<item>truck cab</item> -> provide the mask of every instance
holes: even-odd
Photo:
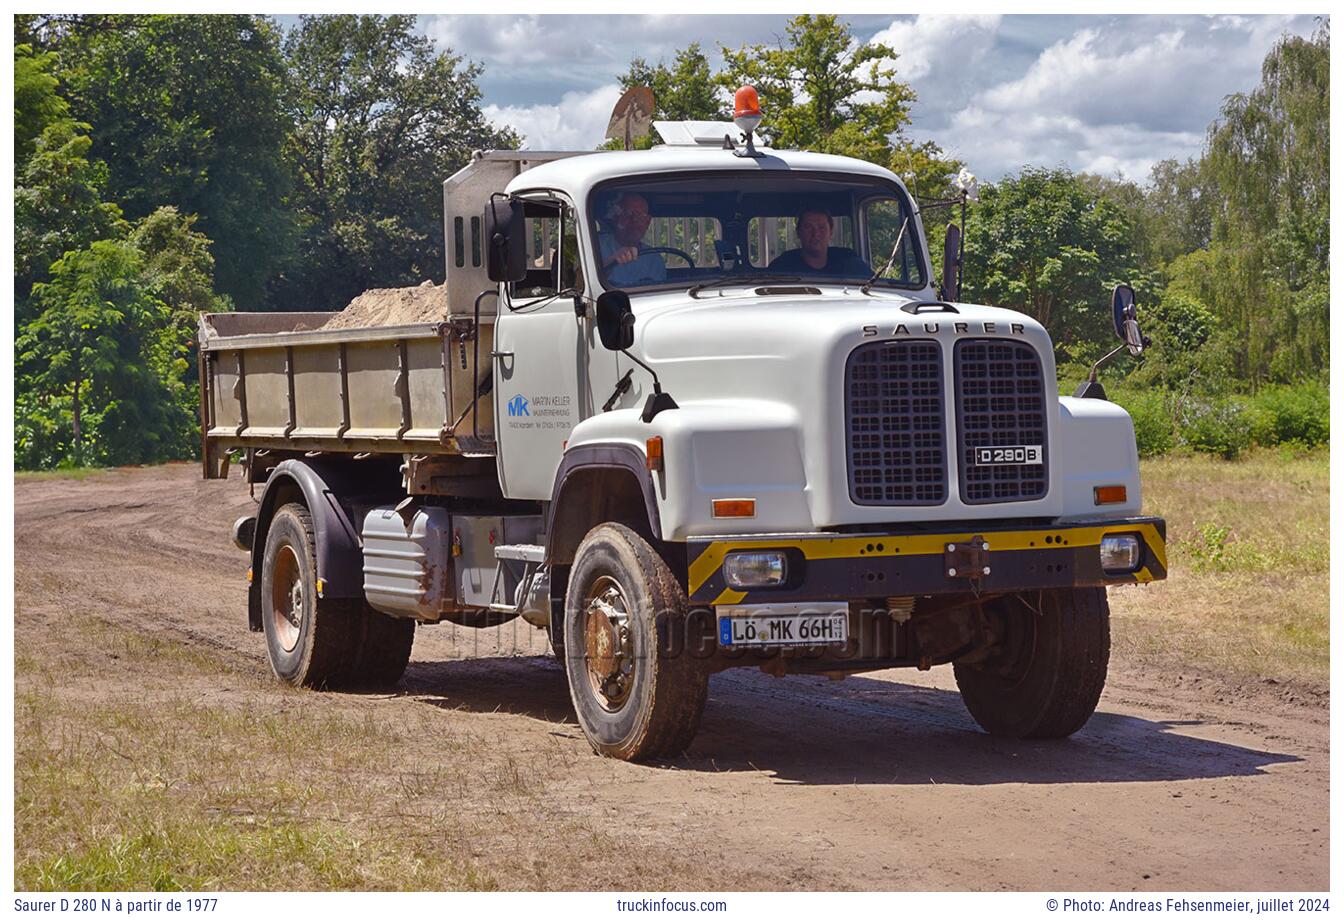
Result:
[[[1165,577],[1164,524],[1143,517],[1133,426],[1124,410],[1103,399],[1059,398],[1049,333],[1031,317],[1005,309],[944,299],[937,288],[917,204],[897,177],[879,166],[842,157],[758,148],[751,157],[720,141],[559,160],[521,173],[504,192],[526,214],[554,213],[553,283],[536,287],[530,274],[500,284],[494,372],[498,475],[506,496],[547,503],[547,559],[554,572],[577,564],[599,519],[633,521],[632,536],[659,548],[693,609],[712,610],[713,666],[757,659],[774,671],[847,673],[900,660],[921,668],[952,661],[965,690],[974,715],[990,730],[1033,736],[1066,735],[1080,726],[1097,702],[1105,672],[1104,586]],[[1003,643],[1038,643],[1052,629],[1051,679],[1079,670],[1072,709],[1013,699],[1022,675],[1005,676]],[[595,633],[618,651],[633,597],[593,601],[571,570],[566,610],[583,605],[565,645]],[[604,664],[575,690],[575,707],[595,720],[621,694],[621,656],[637,658],[635,649],[597,656]]]

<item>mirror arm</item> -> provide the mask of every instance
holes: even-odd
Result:
[[[653,378],[654,393],[661,393],[662,391],[658,377],[655,371],[641,360],[633,355],[628,349],[621,349],[621,353],[625,355],[631,360],[647,371]]]
[[[1122,344],[1105,355],[1100,358],[1092,367],[1088,378],[1088,382],[1093,383],[1097,382],[1098,371],[1101,366],[1127,347],[1126,344]]]
[[[658,376],[655,371],[641,360],[633,355],[628,349],[621,349],[622,353],[648,372],[653,377],[653,391],[647,398],[641,417],[645,423],[651,422],[656,415],[665,410],[680,408],[674,399],[662,390]]]

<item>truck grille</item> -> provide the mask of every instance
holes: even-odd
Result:
[[[947,485],[942,353],[939,343],[932,341],[873,342],[853,350],[847,362],[845,396],[849,485],[851,501],[865,505],[934,505],[946,501]]]
[[[1044,380],[1039,358],[1034,348],[1023,342],[996,340],[962,340],[954,348],[955,383],[957,391],[957,433],[961,500],[968,504],[979,504],[1033,500],[1046,495],[1048,478]],[[992,465],[977,464],[975,453],[978,447],[1038,447],[1040,463]]]

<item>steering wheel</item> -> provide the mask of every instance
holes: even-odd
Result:
[[[672,247],[647,247],[640,250],[641,254],[653,253],[658,254],[668,254],[673,255],[685,260],[690,268],[696,268],[695,260],[687,253],[679,249]]]

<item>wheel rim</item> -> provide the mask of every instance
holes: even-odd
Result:
[[[298,643],[304,606],[304,594],[302,572],[297,555],[291,546],[286,545],[281,547],[275,559],[273,573],[271,599],[273,632],[278,642],[285,652],[292,652]]]
[[[628,700],[634,683],[636,658],[633,651],[633,638],[630,628],[629,605],[620,584],[608,575],[594,580],[585,597],[581,624],[585,647],[585,673],[593,697],[605,710],[613,712],[620,710]]]

